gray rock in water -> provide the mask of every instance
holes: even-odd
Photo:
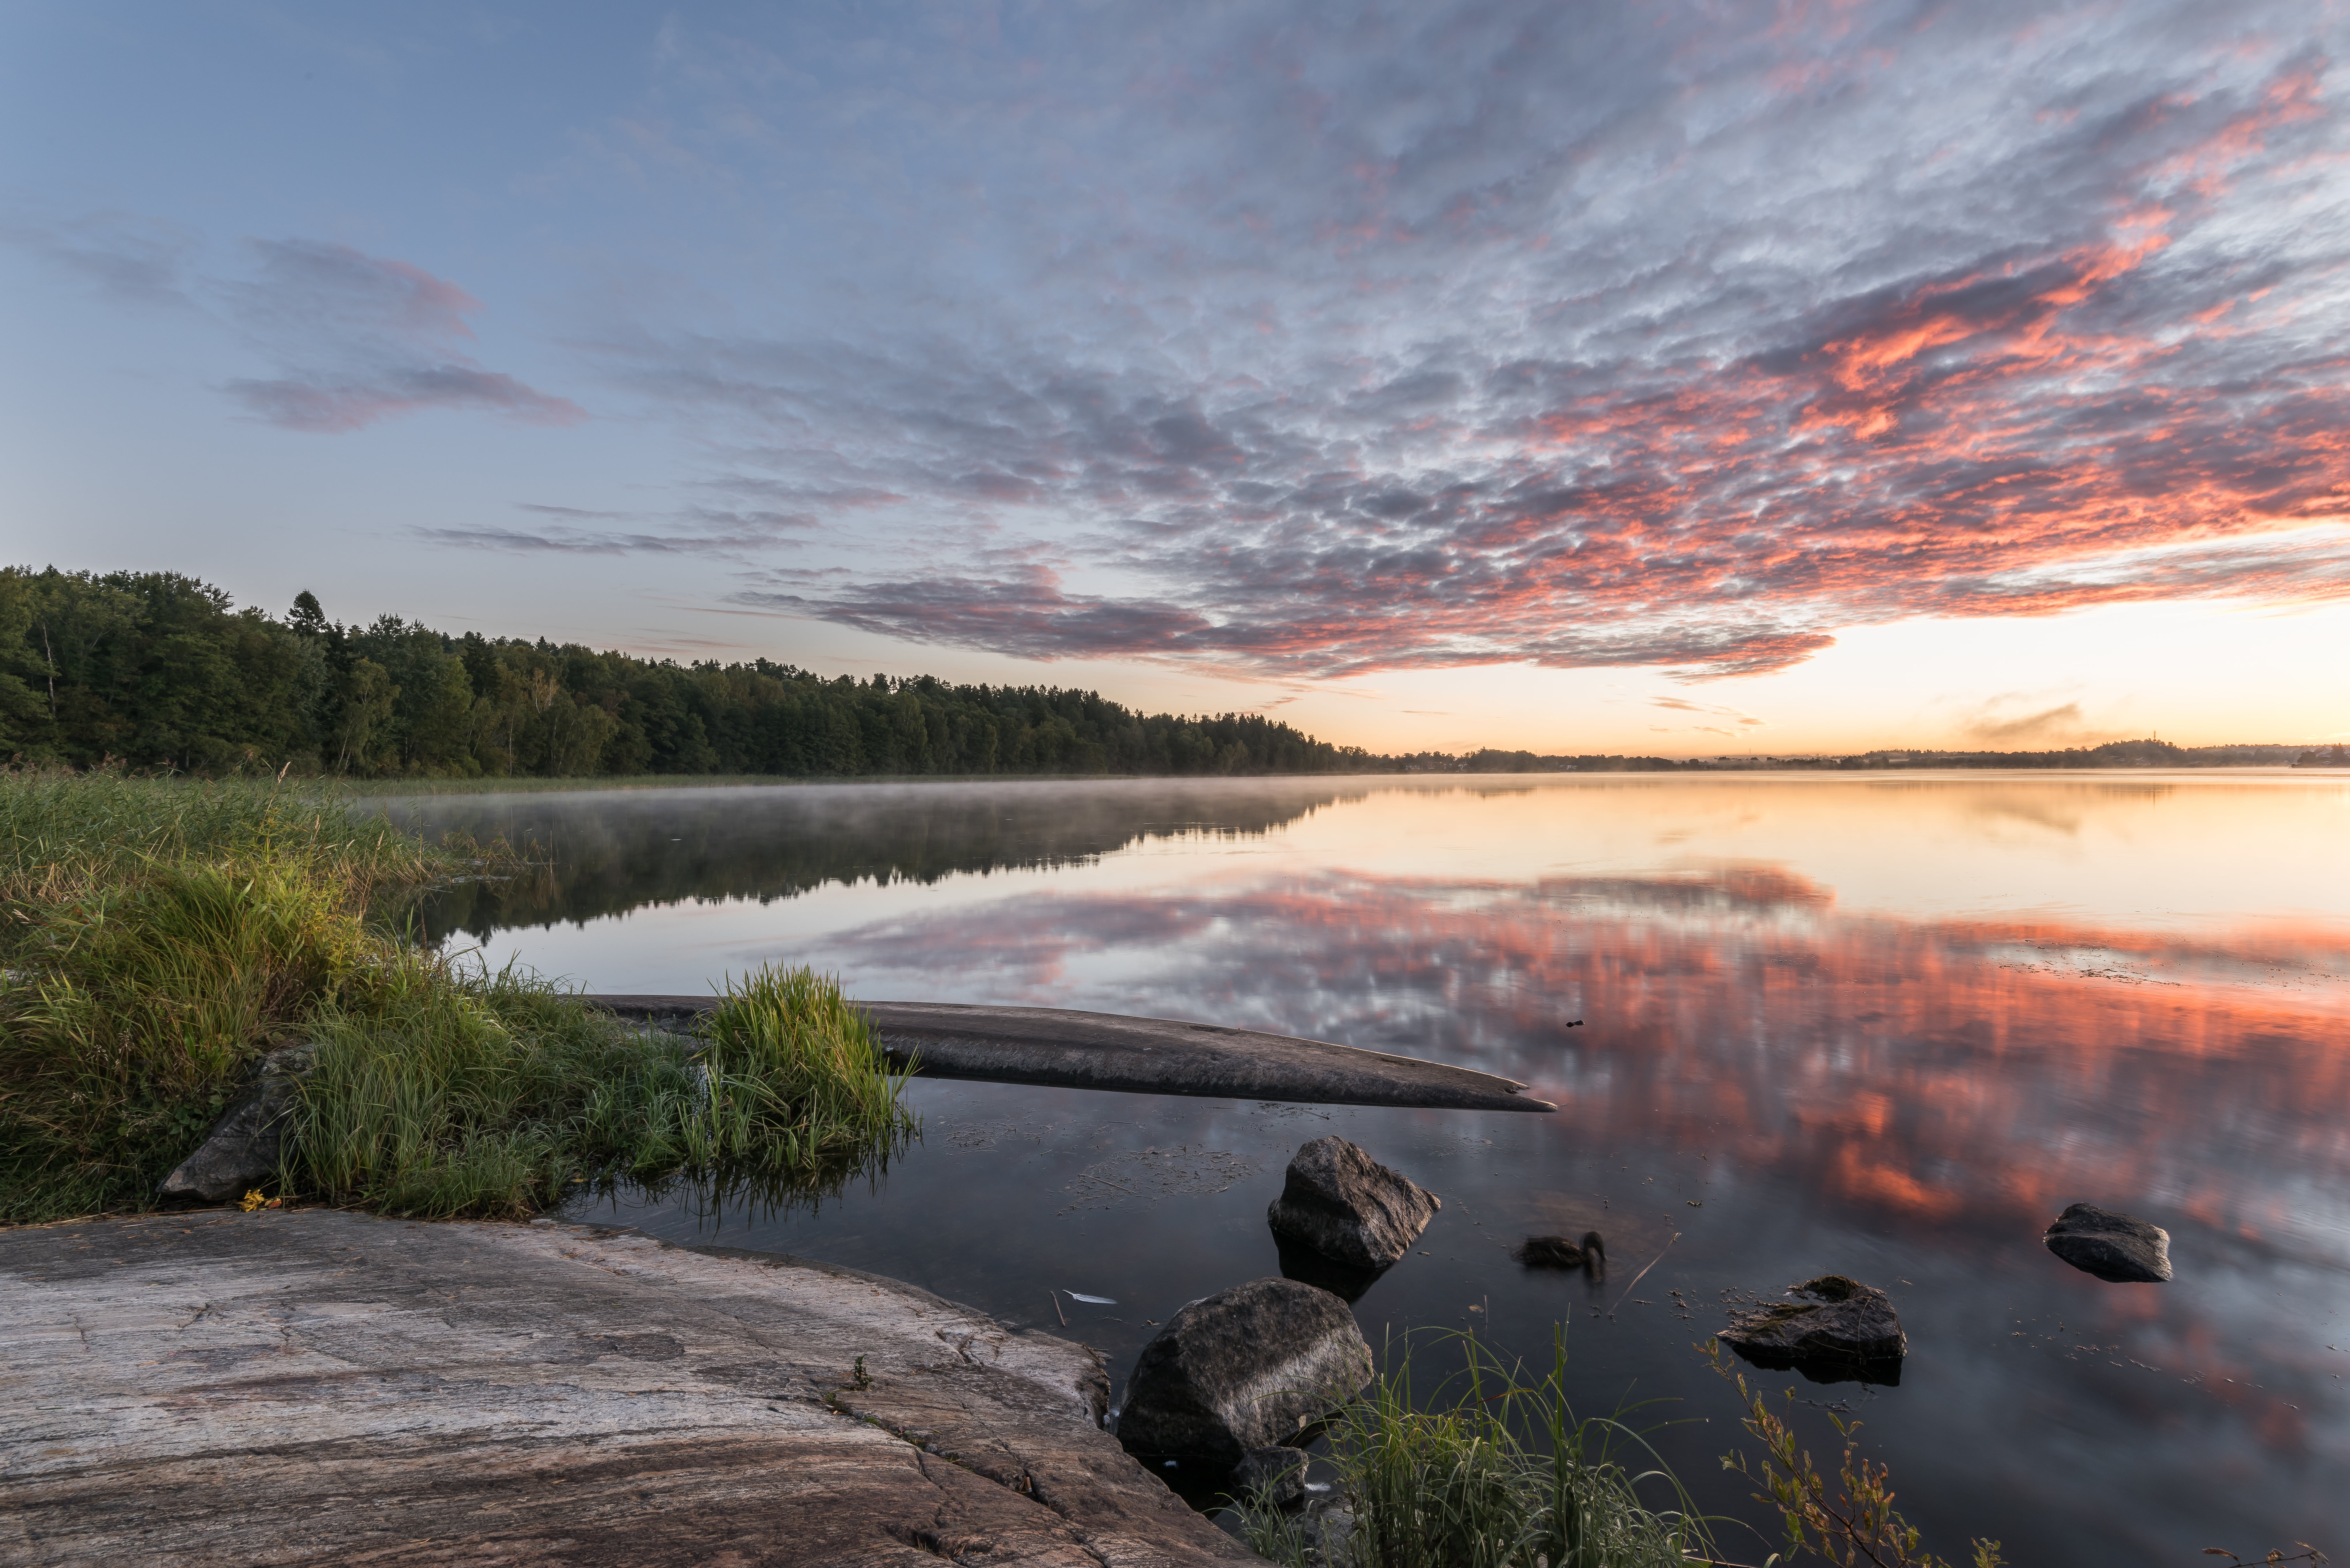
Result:
[[[2075,1203],[2063,1211],[2043,1234],[2044,1244],[2062,1260],[2101,1279],[2115,1282],[2163,1282],[2171,1280],[2173,1272],[2168,1254],[2168,1232],[2148,1222],[2085,1203]]]
[[[158,1187],[161,1194],[216,1201],[235,1198],[260,1186],[276,1173],[281,1157],[283,1130],[295,1099],[297,1080],[308,1068],[311,1049],[305,1044],[265,1056],[259,1074],[244,1094],[219,1119],[203,1145],[173,1168]]]
[[[1309,1500],[1300,1515],[1308,1563],[1331,1568],[1355,1561],[1350,1546],[1357,1518],[1341,1497],[1334,1494]]]
[[[1746,1359],[1767,1367],[1892,1369],[1896,1376],[1871,1376],[1869,1381],[1896,1382],[1899,1360],[1906,1355],[1907,1343],[1898,1315],[1884,1292],[1844,1276],[1828,1274],[1794,1288],[1806,1301],[1779,1303],[1734,1316],[1731,1324],[1716,1334]]]
[[[1252,1449],[1235,1469],[1232,1479],[1235,1489],[1243,1495],[1253,1495],[1258,1501],[1286,1508],[1305,1496],[1305,1479],[1311,1457],[1300,1449],[1278,1445]]]
[[[1309,1142],[1299,1149],[1287,1168],[1284,1191],[1267,1211],[1272,1231],[1305,1245],[1333,1260],[1359,1268],[1385,1268],[1406,1253],[1440,1207],[1440,1200],[1397,1172],[1375,1162],[1358,1146],[1334,1135]]]
[[[1290,1441],[1368,1384],[1374,1372],[1371,1351],[1346,1303],[1326,1291],[1297,1282],[1269,1277],[1237,1285],[1181,1307],[1141,1352],[1128,1385],[1117,1433],[1127,1449],[1141,1455],[1201,1457],[1230,1469],[1251,1451]]]

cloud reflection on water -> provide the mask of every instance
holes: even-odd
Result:
[[[2014,1231],[2086,1191],[2160,1192],[2201,1220],[2256,1242],[2290,1227],[2281,1177],[2350,1191],[2349,1057],[2336,1044],[2350,1005],[2350,948],[2328,927],[2279,927],[2232,940],[2044,921],[1900,919],[1837,914],[1833,893],[1781,867],[1731,867],[1714,875],[1547,880],[1520,887],[1325,874],[1275,886],[1176,894],[1033,893],[954,911],[913,911],[825,939],[800,957],[858,976],[865,993],[1049,1003],[1192,1017],[1460,1062],[1528,1081],[1579,1132],[1728,1145],[1740,1163],[1793,1173],[1824,1196],[1929,1223]],[[1114,997],[1072,990],[1072,957],[1147,962],[1143,975],[1121,961]],[[2309,978],[2295,996],[2256,983],[2283,968]],[[2257,1180],[2242,1167],[2247,1147],[2259,1150]]]
[[[1298,1137],[1343,1129],[1446,1197],[1431,1247],[1378,1282],[1358,1308],[1367,1324],[1477,1324],[1521,1349],[1575,1320],[1577,1398],[1603,1410],[1630,1386],[1721,1418],[1722,1393],[1689,1354],[1721,1288],[1768,1292],[1830,1268],[1894,1290],[1914,1347],[1900,1388],[1867,1404],[1870,1441],[1944,1551],[1970,1532],[2003,1535],[2019,1561],[2145,1560],[2302,1536],[2336,1550],[2350,1535],[2350,1407],[2339,1303],[2350,1277],[2350,931],[2339,853],[2350,793],[2319,781],[2108,779],[1370,781],[1336,794],[1326,784],[980,786],[907,794],[803,791],[566,807],[574,880],[473,911],[476,928],[525,927],[495,944],[604,989],[697,989],[717,970],[773,959],[837,971],[861,997],[1032,1003],[1197,1018],[1461,1062],[1530,1082],[1556,1116],[1319,1110],[1297,1122],[1211,1102],[931,1085],[941,1131],[875,1194],[752,1241],[906,1276],[1018,1321],[1038,1269],[1077,1265],[1109,1295],[1163,1306],[1276,1267],[1259,1189],[1143,1202],[1061,1186],[1129,1145],[1245,1152],[1272,1183]],[[2164,1287],[2103,1285],[2049,1258],[2036,1237],[2063,1205],[2085,1199],[2168,1227],[2180,1277]],[[1618,1323],[1508,1262],[1503,1243],[1528,1230],[1576,1233],[1602,1228],[1627,1276],[1682,1233]],[[1017,1158],[960,1149],[951,1129],[1015,1105],[1035,1137]],[[1683,1475],[1703,1476],[1726,1443],[1718,1425],[1659,1438]]]
[[[1623,1158],[1633,1174],[1702,1149],[1748,1235],[1685,1243],[1689,1264],[1773,1290],[1791,1258],[1851,1256],[1856,1237],[1889,1238],[1894,1258],[1927,1256],[1970,1283],[1900,1263],[1942,1300],[1902,1303],[1927,1356],[1962,1364],[1973,1410],[1950,1409],[1950,1374],[1927,1380],[1935,1413],[1871,1411],[1883,1441],[1926,1444],[1909,1484],[1962,1489],[2085,1444],[2112,1514],[2145,1510],[2123,1535],[2151,1551],[2174,1545],[2180,1503],[2130,1493],[2223,1482],[2252,1512],[2292,1518],[2343,1460],[2341,1387],[2305,1314],[2305,1283],[2350,1270],[2349,1054],[2340,1049],[2350,944],[2322,922],[2204,935],[2050,919],[1912,919],[1839,912],[1832,891],[1783,867],[1734,866],[1710,874],[1547,879],[1522,886],[1325,873],[1257,886],[1144,893],[1034,892],[952,911],[910,911],[802,947],[797,956],[858,975],[866,994],[943,995],[1196,1016],[1462,1062],[1523,1079],[1561,1109],[1532,1139]],[[2116,1289],[2042,1267],[2033,1238],[2059,1208],[2085,1197],[2148,1213],[2173,1229],[2196,1276],[2185,1289]],[[2004,1474],[2011,1509],[2042,1531],[2064,1510],[2044,1475]],[[1618,1193],[1614,1210],[1583,1206],[1570,1219],[1648,1232],[1648,1256],[1668,1234]],[[1481,1212],[1514,1214],[1510,1193],[1470,1188]],[[1940,1443],[2015,1445],[1988,1459],[1943,1452]],[[1574,1196],[1551,1190],[1515,1206],[1565,1212]],[[1695,1400],[1667,1367],[1641,1370]]]

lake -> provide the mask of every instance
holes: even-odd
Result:
[[[1760,1378],[1856,1416],[1930,1548],[1963,1561],[1970,1535],[2001,1538],[2016,1563],[2189,1560],[2209,1545],[2256,1555],[2297,1540],[2350,1555],[2350,780],[2335,773],[1576,775],[816,786],[452,796],[392,804],[400,818],[552,849],[549,877],[438,898],[421,916],[430,937],[606,992],[691,992],[765,961],[814,964],[861,999],[1057,1005],[1254,1027],[1461,1064],[1527,1082],[1555,1115],[1364,1110],[918,1081],[922,1140],[880,1177],[807,1212],[698,1211],[684,1199],[598,1203],[592,1212],[671,1238],[807,1255],[906,1280],[1001,1318],[1099,1345],[1120,1378],[1154,1327],[1188,1299],[1281,1269],[1263,1215],[1297,1144],[1336,1131],[1440,1195],[1445,1206],[1416,1251],[1355,1303],[1375,1346],[1415,1330],[1468,1328],[1536,1358],[1563,1322],[1582,1413],[1642,1400],[1657,1449],[1712,1510],[1762,1519],[1715,1461],[1742,1442],[1733,1395],[1692,1346],[1725,1322],[1725,1302],[1835,1271],[1889,1291],[1911,1344],[1898,1387]],[[2129,1211],[2170,1231],[2174,1282],[2108,1285],[2053,1258],[2039,1233],[2071,1201]],[[1607,1280],[1525,1272],[1507,1253],[1527,1233],[1606,1236]],[[1834,1458],[1824,1416],[1796,1407],[1814,1455]],[[1772,1548],[1733,1531],[1724,1548],[1754,1563]]]

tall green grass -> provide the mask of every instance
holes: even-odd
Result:
[[[763,1173],[814,1172],[913,1130],[901,1099],[910,1074],[891,1068],[866,1018],[843,999],[837,982],[801,969],[783,971],[768,965],[724,989],[724,999],[707,1021],[706,1092],[690,1131],[689,1157],[697,1165],[723,1162]]]
[[[295,1037],[317,1007],[358,999],[380,966],[387,944],[365,930],[356,910],[370,891],[442,879],[462,868],[459,856],[354,818],[333,794],[265,780],[207,784],[129,778],[116,771],[0,771],[0,1220],[20,1220],[137,1204],[199,1140],[265,1052]]]
[[[442,880],[481,858],[473,846],[432,846],[395,827],[386,817],[353,811],[356,794],[328,783],[244,779],[216,781],[132,777],[118,770],[0,769],[0,906],[61,903],[134,879],[149,866],[199,860],[290,857],[342,892],[387,892]]]
[[[1415,1388],[1412,1345],[1358,1397],[1347,1402],[1326,1435],[1341,1504],[1353,1520],[1342,1541],[1308,1542],[1303,1520],[1258,1499],[1239,1503],[1244,1532],[1260,1555],[1299,1568],[1678,1568],[1716,1561],[1707,1521],[1693,1512],[1688,1494],[1619,1417],[1577,1418],[1565,1395],[1564,1329],[1555,1330],[1551,1369],[1539,1377],[1503,1359],[1472,1335],[1454,1335],[1465,1351],[1466,1367],[1424,1398]],[[1626,1462],[1646,1457],[1643,1469]]]
[[[528,1212],[585,1181],[676,1178],[806,1188],[835,1180],[911,1135],[902,1086],[837,989],[809,975],[761,971],[731,990],[703,1041],[641,1033],[521,973],[482,974],[404,945],[365,914],[371,903],[460,875],[518,868],[502,850],[427,843],[353,814],[347,794],[268,781],[204,784],[127,778],[115,772],[0,771],[0,1223],[147,1206],[161,1178],[196,1147],[269,1052],[300,1044],[309,1053],[283,1176],[289,1190],[430,1215]]]
[[[907,1075],[891,1071],[865,1023],[830,981],[801,971],[761,970],[729,991],[702,1037],[631,1031],[536,981],[513,972],[466,978],[432,957],[411,955],[365,1014],[330,1008],[317,1020],[311,1068],[300,1085],[285,1180],[296,1189],[419,1215],[530,1212],[581,1183],[691,1181],[770,1195],[823,1189],[897,1150],[918,1129],[901,1099]]]

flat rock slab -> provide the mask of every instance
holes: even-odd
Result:
[[[1108,1383],[1095,1355],[1058,1338],[1009,1333],[988,1318],[901,1284],[790,1260],[676,1248],[640,1236],[567,1224],[426,1224],[320,1210],[196,1213],[0,1231],[1,1563],[683,1564],[1013,1563],[1053,1568],[1157,1568],[1253,1560],[1127,1456],[1098,1423]]]
[[[1524,1084],[1469,1069],[1313,1040],[1183,1022],[1044,1008],[858,1002],[888,1054],[901,1065],[910,1060],[928,1076],[1096,1089],[1308,1103],[1545,1112],[1556,1106],[1523,1095]],[[681,1024],[718,1005],[714,997],[605,994],[583,999],[629,1019],[658,1024]]]

